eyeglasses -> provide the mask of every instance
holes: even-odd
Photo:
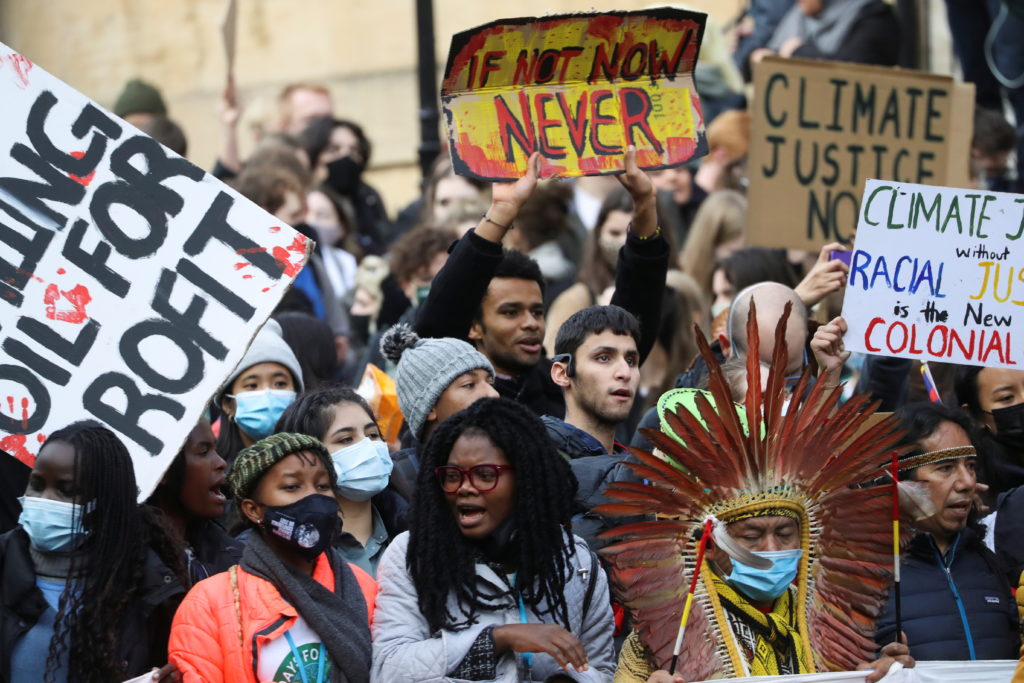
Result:
[[[435,475],[444,493],[456,493],[461,487],[467,476],[471,484],[478,492],[487,492],[493,490],[498,484],[501,473],[505,471],[513,471],[514,467],[501,465],[484,464],[473,467],[467,470],[454,466],[443,466],[435,468]]]

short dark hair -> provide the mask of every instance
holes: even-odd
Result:
[[[970,414],[975,417],[981,409],[978,393],[978,384],[980,371],[985,369],[981,366],[963,365],[956,368],[954,376],[954,390],[956,399],[959,405],[965,406]]]
[[[502,278],[519,279],[537,282],[543,298],[546,284],[538,263],[525,254],[516,250],[502,249],[502,259],[491,278]],[[482,300],[474,316],[475,322],[483,319]]]
[[[633,314],[618,306],[612,305],[594,305],[577,312],[567,319],[558,330],[555,342],[555,354],[574,354],[589,336],[610,330],[615,334],[631,336],[639,348],[640,342],[640,322]]]
[[[992,155],[1002,152],[1008,152],[1016,146],[1017,138],[1016,132],[1012,126],[999,111],[981,107],[977,107],[975,111],[972,141],[972,147],[981,153],[987,155]]]
[[[181,156],[185,156],[187,152],[187,139],[183,129],[175,122],[165,115],[157,114],[140,124],[139,129],[172,151]]]
[[[895,412],[900,421],[900,428],[907,431],[897,445],[906,446],[915,446],[936,432],[940,425],[945,422],[953,423],[960,427],[970,436],[972,431],[970,420],[960,409],[926,401],[907,403]]]
[[[389,247],[390,271],[399,282],[409,280],[422,268],[430,265],[438,254],[446,253],[456,237],[453,232],[442,228],[424,225],[416,227],[405,233]]]
[[[354,404],[364,409],[371,419],[376,423],[376,417],[366,400],[350,387],[339,385],[332,385],[299,395],[294,402],[285,409],[275,427],[275,432],[292,432],[308,435],[320,440],[331,425],[334,419],[334,410],[336,406],[344,404]]]

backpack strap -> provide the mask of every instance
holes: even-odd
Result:
[[[585,620],[589,612],[596,584],[596,573],[601,570],[596,554],[590,550],[590,556],[591,564],[588,583],[585,594],[583,604],[582,618]]]

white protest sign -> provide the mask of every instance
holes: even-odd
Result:
[[[131,452],[142,497],[148,496],[214,393],[243,356],[248,344],[303,266],[312,243],[223,184],[112,115],[8,47],[0,46],[0,277],[0,448],[30,464],[47,435],[77,420],[95,419],[114,430]]]
[[[884,683],[1007,683],[1012,676],[1017,665],[1017,660],[979,660],[977,661],[916,661],[914,668],[904,668],[898,663],[893,664],[888,673],[880,680]],[[808,674],[748,677],[742,680],[752,683],[833,683],[837,681],[863,682],[871,671],[860,671],[856,672],[827,672]]]
[[[994,367],[1024,367],[1024,334],[1019,321],[1024,315],[1024,196],[874,180],[866,181],[843,309],[849,329],[844,338],[846,349],[882,355]]]

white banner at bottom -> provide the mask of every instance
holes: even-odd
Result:
[[[984,661],[919,661],[914,668],[905,669],[899,664],[894,665],[887,675],[882,679],[882,683],[1009,683],[1017,665],[1017,660],[988,660]],[[837,682],[864,683],[869,671],[856,671],[854,672],[836,672],[781,676],[761,676],[742,679],[751,683],[761,682],[768,683],[833,683]],[[701,683],[713,683],[708,681]]]

